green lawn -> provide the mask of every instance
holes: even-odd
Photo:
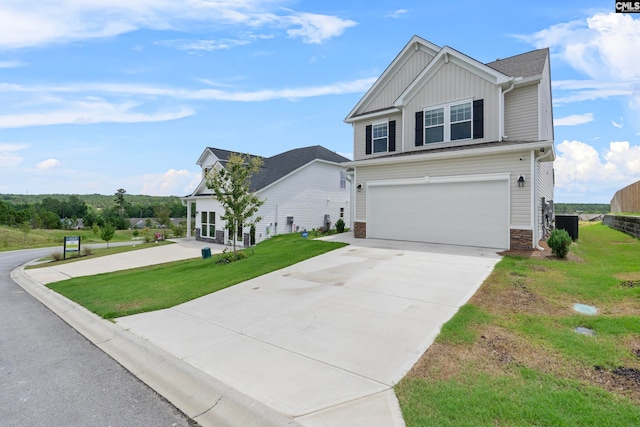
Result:
[[[137,269],[72,279],[50,284],[50,288],[105,318],[113,318],[170,307],[199,297],[338,248],[346,245],[342,243],[305,239],[297,234],[282,235],[271,238],[246,251],[249,257],[227,264],[215,263],[217,257],[215,253],[211,259],[200,259],[177,262]]]
[[[640,425],[640,244],[638,240],[600,224],[580,226],[580,240],[572,245],[570,257],[566,261],[544,257],[505,256],[472,299],[445,325],[435,343],[396,388],[407,426],[604,426],[621,426]],[[598,307],[598,314],[594,316],[579,314],[572,309],[576,302]],[[587,336],[574,332],[577,326],[593,329],[595,336]]]
[[[25,234],[20,229],[11,227],[0,226],[0,251],[6,251],[22,249],[63,246],[65,236],[81,236],[81,240],[82,244],[91,243],[105,243],[100,238],[95,236],[91,230],[47,230],[39,229],[31,230]],[[133,230],[117,230],[111,242],[130,241],[133,236]]]
[[[41,261],[49,261],[43,263],[25,267],[28,269],[33,269],[49,267],[69,263],[115,254],[150,248],[162,245],[174,244],[174,242],[166,240],[164,241],[146,243],[142,240],[135,244],[123,246],[112,246],[108,248],[102,248],[90,249],[88,254],[84,253],[87,247],[82,243],[83,250],[81,255],[71,253],[67,253],[67,259],[55,261],[52,256],[48,256],[41,259]],[[62,254],[62,250],[59,250],[60,254]]]

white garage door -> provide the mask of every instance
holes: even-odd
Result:
[[[496,248],[509,248],[509,233],[508,184],[507,180],[461,182],[384,185],[370,185],[367,189],[367,237],[374,238]]]

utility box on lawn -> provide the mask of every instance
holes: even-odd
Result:
[[[578,227],[578,223],[579,217],[576,215],[559,215],[555,214],[555,229],[566,230],[573,241],[577,240],[579,236]]]
[[[205,259],[210,258],[211,256],[211,250],[209,247],[205,247],[201,249],[202,254],[202,258]]]

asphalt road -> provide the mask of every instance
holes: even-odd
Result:
[[[35,249],[23,251],[0,252],[0,424],[8,426],[136,426],[192,426],[196,424],[98,348],[87,340],[27,293],[10,279],[11,270],[28,261],[50,254],[51,249]]]

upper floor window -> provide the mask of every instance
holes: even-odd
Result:
[[[416,113],[415,142],[416,147],[425,144],[458,140],[484,138],[484,112],[483,110],[484,104],[482,99],[478,100],[458,103],[453,103],[419,111]]]
[[[425,119],[425,143],[443,142],[444,138],[444,108],[439,108],[437,109],[429,110],[425,111],[424,115]]]
[[[450,140],[468,139],[471,138],[471,127],[472,111],[471,102],[450,106],[450,122],[451,129]]]
[[[385,123],[375,124],[373,126],[373,153],[388,152],[388,126],[386,122]]]
[[[346,187],[347,174],[346,171],[340,171],[340,189],[345,189]]]
[[[396,143],[395,138],[396,120],[389,120],[391,121],[379,122],[366,126],[365,131],[365,154],[390,152],[394,152]]]

